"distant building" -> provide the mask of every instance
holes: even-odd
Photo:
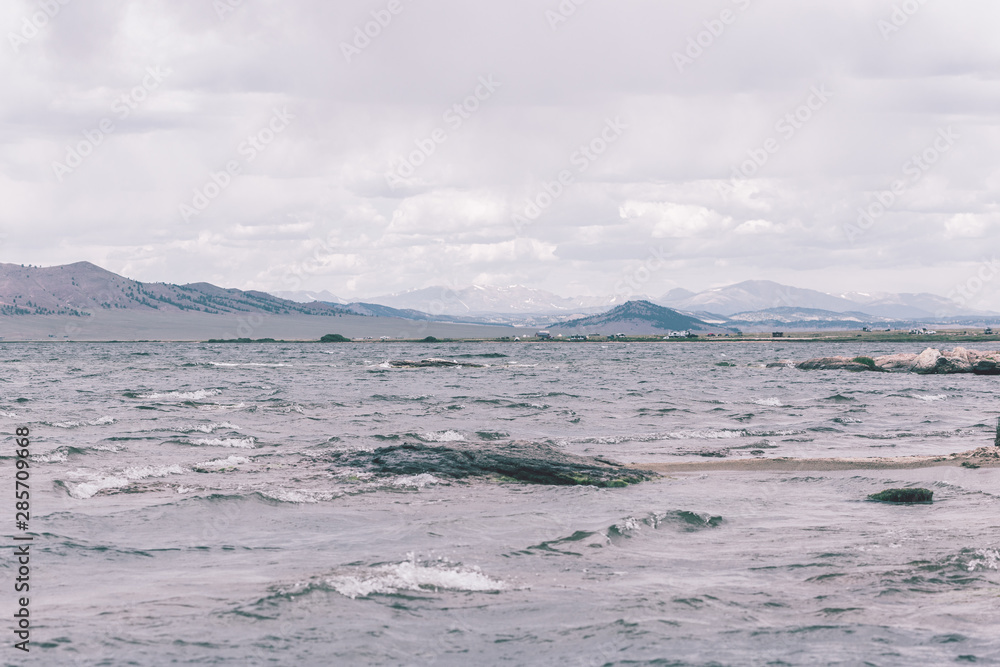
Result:
[[[994,333],[991,327],[986,327],[983,332],[984,335],[991,335]]]
[[[541,340],[549,340],[552,338],[552,334],[546,330],[536,332],[536,337]]]
[[[777,332],[772,332],[772,337],[775,338],[779,338],[784,336],[784,333],[779,331],[775,331]]]

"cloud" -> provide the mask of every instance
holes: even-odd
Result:
[[[304,288],[358,297],[447,282],[460,286],[487,279],[562,291],[603,292],[660,242],[669,246],[677,266],[650,279],[649,293],[764,277],[824,289],[940,291],[975,250],[1000,240],[995,208],[1000,140],[995,65],[1000,53],[992,28],[1000,18],[1000,5],[978,0],[955,6],[929,2],[888,36],[880,27],[892,6],[855,0],[820,6],[781,0],[765,3],[584,3],[554,29],[545,11],[558,3],[441,1],[432,8],[410,1],[350,60],[343,52],[381,5],[362,2],[247,0],[220,15],[213,3],[197,0],[69,2],[24,44],[0,46],[0,74],[6,83],[0,111],[0,261],[46,265],[87,259],[142,280],[211,281],[231,286],[281,290],[290,268],[307,266]],[[945,126],[961,136],[860,238],[849,239],[843,229],[892,184]],[[573,179],[532,224],[516,227],[510,217],[567,169]],[[726,6],[738,15],[681,73],[673,62]],[[440,129],[447,132],[403,187],[390,187],[384,175]],[[582,171],[572,159],[615,117],[629,127]],[[0,7],[0,34],[19,34],[38,3],[14,0]],[[193,202],[235,160],[239,172],[194,216],[184,220],[178,207]],[[484,76],[502,84],[455,126],[446,115],[476,92]],[[806,115],[795,115],[817,87],[825,87],[830,99]],[[294,116],[286,130],[268,137],[271,116],[284,107]],[[73,151],[88,153],[60,180],[52,166]],[[157,66],[170,71],[160,84],[130,98]],[[251,160],[242,148],[255,137],[268,142]],[[115,127],[93,141],[104,119]]]

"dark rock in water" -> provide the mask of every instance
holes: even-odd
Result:
[[[867,371],[873,370],[869,365],[855,361],[846,357],[824,357],[806,360],[795,365],[802,370],[827,370],[834,369],[838,370]]]
[[[1000,365],[995,361],[991,359],[979,359],[972,367],[973,374],[988,375],[1000,375]]]
[[[512,442],[503,444],[491,444],[459,446],[435,446],[409,443],[378,448],[373,451],[339,452],[332,455],[333,462],[340,466],[362,468],[379,474],[412,475],[427,473],[440,477],[459,479],[470,477],[501,476],[536,484],[565,485],[591,485],[601,487],[620,487],[658,477],[658,473],[635,469],[562,452],[547,445],[528,442]]]
[[[462,362],[437,358],[429,358],[417,361],[405,360],[392,360],[388,361],[389,366],[393,368],[413,368],[436,367],[467,367],[480,368],[484,367],[483,365],[469,362]]]
[[[933,491],[922,488],[895,488],[893,489],[888,489],[878,493],[869,495],[867,499],[876,501],[896,503],[932,503]]]

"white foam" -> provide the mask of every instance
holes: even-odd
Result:
[[[450,442],[465,441],[465,436],[458,432],[453,430],[447,430],[445,431],[425,433],[420,436],[422,440],[429,442]]]
[[[44,463],[53,462],[67,462],[67,455],[65,451],[56,450],[48,454],[36,455],[31,455],[30,460],[34,462]]]
[[[935,395],[912,395],[912,397],[920,400],[929,401],[927,402],[934,401],[945,400],[948,396],[945,394],[939,394]]]
[[[205,433],[211,433],[218,429],[223,429],[240,430],[240,427],[228,422],[220,422],[222,423],[201,424],[193,426],[193,430],[199,431]]]
[[[61,428],[77,428],[77,427],[90,425],[91,426],[112,424],[116,422],[115,418],[108,416],[103,416],[96,419],[87,421],[74,421],[58,422],[50,424],[51,426]]]
[[[971,572],[980,569],[990,569],[995,570],[1000,569],[1000,551],[993,549],[979,549],[974,553],[981,558],[971,559],[967,566],[967,570]]]
[[[202,410],[216,411],[242,409],[246,407],[244,401],[236,404],[208,404],[197,406]]]
[[[121,445],[115,445],[95,445],[89,448],[90,450],[97,451],[115,452],[124,451],[125,447]]]
[[[262,496],[283,502],[298,504],[316,503],[330,500],[334,498],[340,497],[340,493],[302,489],[271,489],[259,490],[259,492]]]
[[[392,481],[393,486],[400,487],[408,487],[423,488],[429,485],[435,485],[445,483],[440,479],[435,477],[431,474],[427,473],[416,474],[418,475],[406,476],[402,476],[398,477]]]
[[[200,468],[218,468],[218,469],[230,467],[249,462],[250,458],[232,455],[224,459],[216,459],[197,464],[195,465]]]
[[[249,436],[245,438],[203,438],[194,440],[192,444],[199,446],[214,446],[240,448],[255,448],[255,438]]]
[[[6,412],[0,411],[0,417],[12,418],[16,418],[17,414],[13,412]]]
[[[94,476],[94,480],[77,484],[69,489],[69,495],[74,498],[81,499],[87,499],[104,490],[123,488],[134,482],[149,478],[158,478],[173,474],[183,474],[184,469],[175,464],[169,466],[151,467],[151,466],[127,468],[119,473],[103,477]]]
[[[478,567],[471,568],[451,566],[446,564],[422,565],[411,559],[402,563],[385,565],[372,568],[368,571],[354,575],[345,575],[328,578],[325,582],[337,592],[352,599],[375,594],[393,594],[400,591],[443,590],[471,592],[496,592],[508,589],[508,585],[503,581],[492,579],[482,573]]]
[[[139,398],[155,400],[169,399],[174,400],[202,400],[209,397],[221,394],[221,390],[212,388],[213,389],[201,389],[190,392],[180,392],[176,391],[159,393],[154,393],[140,396]]]
[[[785,404],[779,398],[775,397],[768,397],[770,398],[758,399],[754,400],[753,402],[758,405],[764,406],[781,407]]]

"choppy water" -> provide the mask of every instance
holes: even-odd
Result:
[[[762,367],[778,359],[920,350],[913,345],[753,344],[523,344],[402,345],[0,344],[0,405],[8,485],[13,488],[12,437],[15,426],[29,424],[33,438],[32,652],[26,657],[4,645],[6,664],[607,665],[995,664],[1000,661],[1000,473],[995,469],[935,468],[903,471],[798,473],[690,472],[621,489],[529,485],[482,480],[455,481],[424,474],[381,478],[331,465],[330,453],[410,442],[451,444],[524,440],[553,444],[570,452],[635,462],[766,456],[872,456],[949,453],[989,444],[999,408],[997,377],[854,373]],[[935,504],[906,507],[865,502],[867,493],[911,483],[935,490]],[[388,369],[384,360],[432,356],[490,364],[483,368]],[[7,582],[15,576],[9,547],[0,561]],[[13,611],[14,595],[6,583],[0,604]]]

